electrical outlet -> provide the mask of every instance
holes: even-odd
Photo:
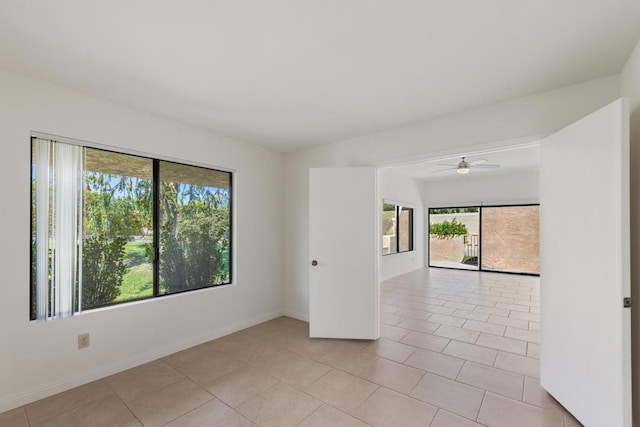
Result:
[[[78,349],[82,349],[86,348],[90,346],[90,335],[89,333],[86,333],[78,335]]]

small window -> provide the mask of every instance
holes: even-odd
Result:
[[[229,172],[182,164],[44,139],[32,138],[31,190],[32,198],[31,235],[31,298],[30,319],[44,320],[69,316],[84,310],[125,302],[231,283],[231,240],[232,176]]]
[[[413,215],[414,209],[394,203],[385,203],[383,205],[383,242],[382,255],[388,255],[398,253],[413,251]]]

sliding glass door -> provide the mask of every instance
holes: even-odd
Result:
[[[434,267],[530,274],[539,274],[539,205],[515,205],[511,206],[475,206],[429,209],[429,266]]]
[[[475,270],[479,270],[479,240],[480,220],[478,207],[458,207],[456,208],[435,208],[429,209],[429,266]]]

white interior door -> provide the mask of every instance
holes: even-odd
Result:
[[[629,226],[629,165],[628,102],[621,98],[547,138],[540,145],[541,258],[541,385],[586,426],[631,426],[630,310],[623,307],[623,298],[630,295]]]
[[[380,202],[377,195],[377,170],[372,167],[352,168],[324,168],[310,169],[309,183],[310,199],[309,228],[310,254],[309,265],[310,337],[364,339],[377,339],[379,335],[379,293],[378,270]]]

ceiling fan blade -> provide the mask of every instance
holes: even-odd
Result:
[[[482,168],[491,169],[500,168],[501,166],[502,165],[490,164],[480,164],[478,165],[472,165],[473,168]]]
[[[486,159],[477,159],[475,160],[467,162],[472,165],[475,165],[475,163],[481,163],[488,162],[488,160]]]
[[[445,164],[439,163],[435,165],[441,166],[456,167],[459,165],[457,164]]]
[[[432,173],[439,173],[452,170],[456,170],[457,168],[457,166],[452,167],[443,169],[436,170],[431,172]]]

